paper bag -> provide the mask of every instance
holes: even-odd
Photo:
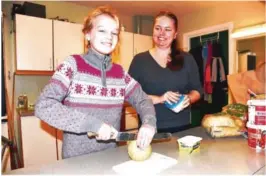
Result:
[[[233,98],[233,103],[239,103],[246,104],[247,102],[250,98],[250,94],[248,93],[248,89],[252,90],[252,91],[258,95],[260,94],[264,94],[266,93],[265,86],[265,62],[263,62],[254,70],[244,72],[230,75],[227,76],[229,90]]]

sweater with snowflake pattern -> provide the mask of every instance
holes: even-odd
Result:
[[[53,76],[43,90],[35,105],[35,115],[42,120],[54,127],[63,131],[63,141],[62,154],[63,158],[67,158],[99,151],[109,148],[115,147],[116,143],[112,141],[98,141],[94,138],[88,138],[87,132],[97,132],[103,123],[110,124],[119,131],[123,105],[125,100],[132,104],[140,116],[142,123],[151,125],[156,128],[156,120],[154,107],[151,101],[143,91],[139,83],[129,76],[120,65],[111,63],[111,58],[106,56],[99,55],[94,51],[90,49],[87,54],[69,56],[62,64],[58,66]]]

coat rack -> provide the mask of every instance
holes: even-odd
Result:
[[[202,39],[202,36],[200,36],[200,43],[203,44],[204,42],[211,41],[215,41],[213,40],[219,41],[219,32],[217,32],[217,36],[210,37]]]

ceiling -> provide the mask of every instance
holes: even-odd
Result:
[[[174,12],[177,16],[181,16],[190,13],[198,11],[205,9],[219,7],[223,6],[228,5],[231,3],[242,3],[240,2],[236,2],[210,1],[156,1],[139,1],[135,0],[127,1],[103,1],[99,0],[101,1],[71,1],[74,3],[94,8],[95,7],[102,5],[106,5],[106,4],[110,5],[117,10],[119,14],[131,15],[149,15],[153,16],[157,14],[160,10],[168,10]]]

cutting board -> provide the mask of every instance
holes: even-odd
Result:
[[[173,158],[157,153],[153,152],[150,158],[144,161],[139,162],[131,160],[129,161],[124,162],[115,166],[113,166],[113,170],[117,173],[123,175],[137,175],[135,174],[143,175],[147,174],[148,175],[152,175],[157,174],[174,165],[177,164],[177,160]]]

